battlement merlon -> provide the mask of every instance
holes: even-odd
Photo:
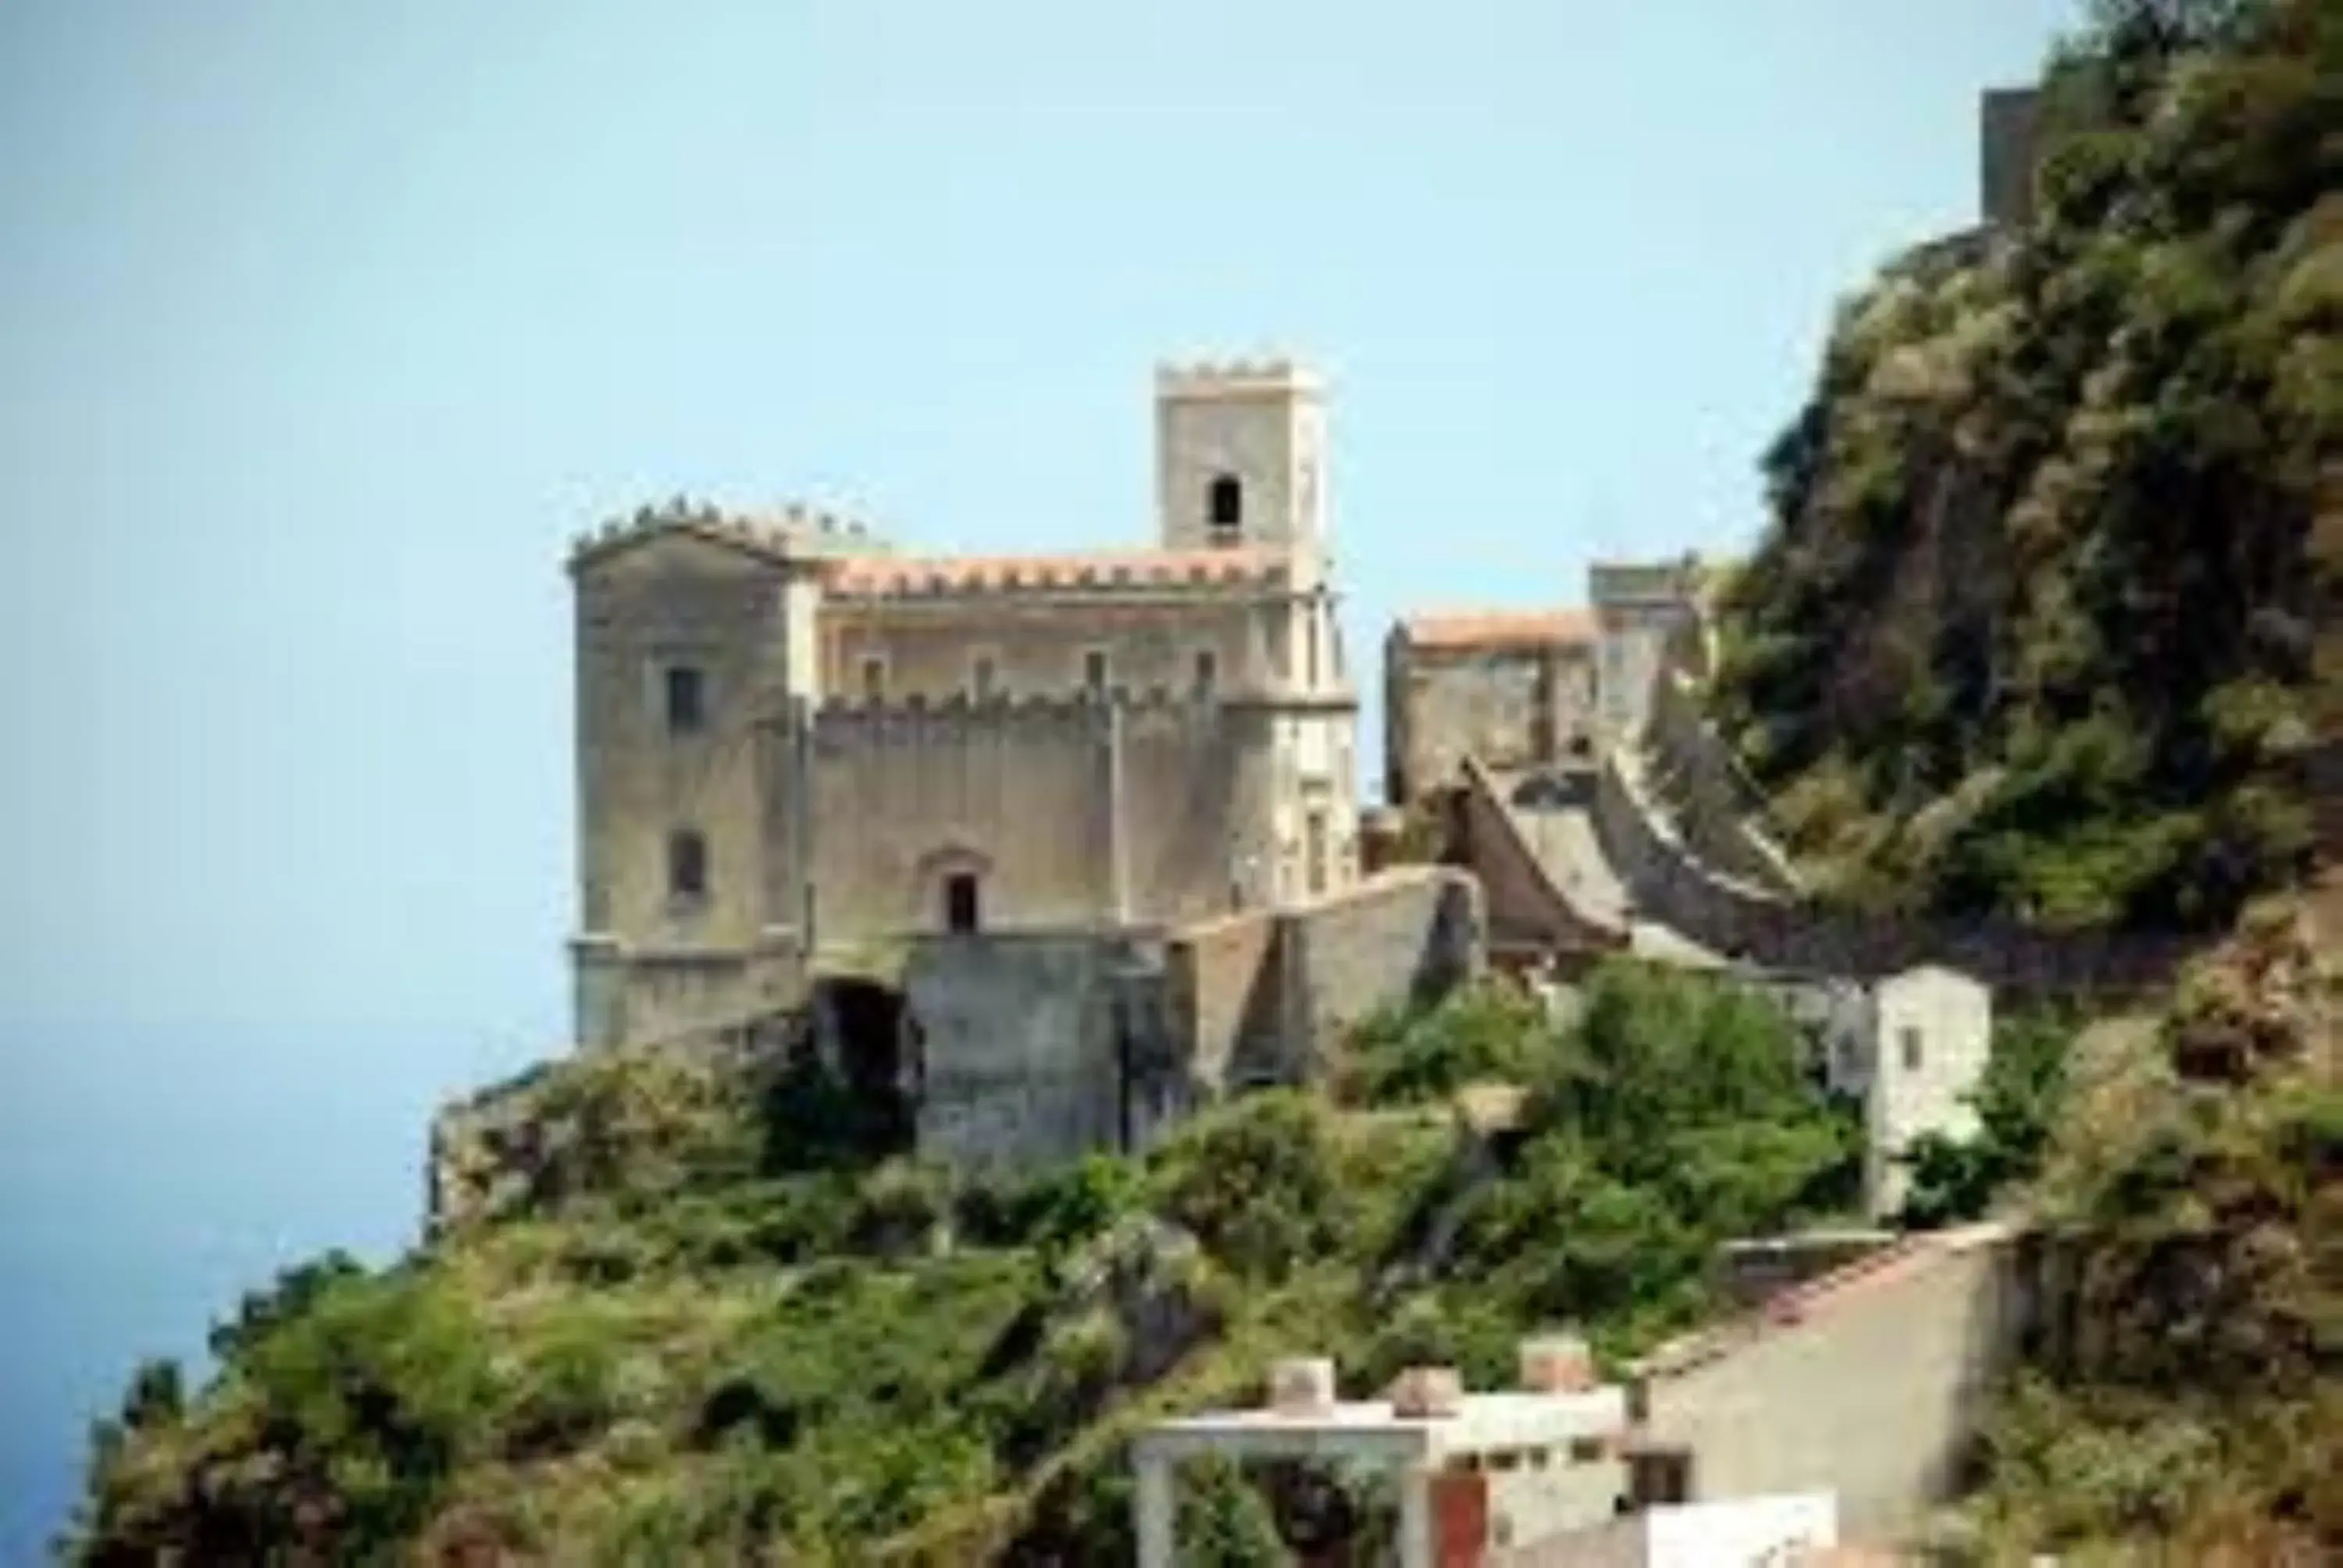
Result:
[[[1679,559],[1653,563],[1596,562],[1589,565],[1589,599],[1598,608],[1688,605],[1697,598],[1704,578],[1704,568],[1698,555],[1688,554]]]
[[[679,496],[659,506],[641,505],[629,516],[606,519],[593,531],[574,536],[568,563],[572,572],[618,549],[662,535],[684,535],[748,548],[779,559],[813,562],[842,558],[892,555],[893,549],[866,522],[796,502],[757,512],[728,512],[709,502],[695,502]]]
[[[836,737],[881,728],[915,727],[1008,729],[1065,728],[1102,730],[1113,719],[1172,718],[1187,723],[1218,724],[1230,711],[1273,703],[1274,699],[1230,694],[1204,696],[1189,688],[1157,683],[1142,686],[1113,684],[1100,691],[1037,691],[979,698],[961,690],[931,697],[919,693],[877,698],[831,692],[809,704],[805,712],[819,736]]]
[[[1265,358],[1158,364],[1155,373],[1155,391],[1158,401],[1195,401],[1268,396],[1317,397],[1324,394],[1325,381],[1317,371],[1282,356]]]

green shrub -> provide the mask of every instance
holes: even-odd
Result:
[[[1471,1083],[1486,1081],[1523,1081],[1544,1074],[1554,1041],[1540,1001],[1520,989],[1500,980],[1485,980],[1459,990],[1432,1007],[1414,1005],[1388,1008],[1354,1027],[1348,1047],[1350,1097],[1370,1106],[1397,1106],[1442,1101]]]
[[[1151,1158],[1148,1182],[1151,1206],[1197,1236],[1216,1259],[1242,1274],[1281,1279],[1307,1259],[1332,1249],[1342,1230],[1345,1195],[1339,1189],[1329,1112],[1322,1102],[1298,1091],[1269,1091],[1248,1095],[1182,1128]]]

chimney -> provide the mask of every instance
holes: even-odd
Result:
[[[1463,1406],[1462,1378],[1454,1368],[1420,1366],[1405,1369],[1392,1385],[1393,1415],[1401,1419],[1433,1419],[1456,1415]]]
[[[1330,1358],[1289,1358],[1273,1363],[1270,1378],[1269,1404],[1277,1414],[1298,1417],[1320,1416],[1330,1413],[1336,1401],[1333,1364]]]
[[[1587,1392],[1598,1386],[1593,1357],[1584,1339],[1574,1334],[1552,1334],[1526,1340],[1520,1346],[1520,1382],[1524,1389],[1539,1393],[1560,1394]]]

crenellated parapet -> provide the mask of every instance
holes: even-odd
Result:
[[[1597,609],[1617,607],[1687,606],[1694,601],[1704,579],[1702,565],[1696,555],[1687,555],[1680,559],[1656,562],[1595,562],[1589,566],[1589,598]]]
[[[859,557],[841,560],[826,582],[834,599],[891,603],[1042,594],[1109,598],[1136,594],[1221,594],[1233,589],[1282,590],[1293,585],[1296,564],[1292,552],[1275,546],[990,557]]]
[[[1111,720],[1217,721],[1223,706],[1186,688],[1153,683],[1144,687],[1112,686],[1102,692],[1031,692],[980,699],[960,691],[932,699],[919,693],[876,699],[840,694],[828,696],[813,709],[812,719],[817,736],[840,737],[891,728],[1011,729],[1034,733],[1102,729]]]
[[[793,561],[888,554],[890,548],[864,521],[799,503],[788,503],[774,510],[753,513],[727,511],[709,501],[679,495],[659,505],[642,505],[626,517],[605,519],[596,529],[574,536],[568,562],[572,570],[611,553],[659,537],[684,535]]]
[[[1281,355],[1256,359],[1243,358],[1222,361],[1166,362],[1156,367],[1155,386],[1158,399],[1200,399],[1265,395],[1314,394],[1323,390],[1322,379],[1310,368]]]

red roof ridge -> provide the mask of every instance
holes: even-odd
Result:
[[[1548,607],[1536,608],[1473,608],[1419,613],[1403,618],[1400,624],[1402,638],[1413,646],[1428,648],[1579,644],[1594,640],[1598,625],[1592,611],[1579,607]]]
[[[1279,544],[1175,548],[1161,547],[994,556],[856,556],[840,558],[829,582],[833,591],[848,597],[1048,588],[1102,588],[1217,584],[1265,579],[1292,566],[1295,551]]]

